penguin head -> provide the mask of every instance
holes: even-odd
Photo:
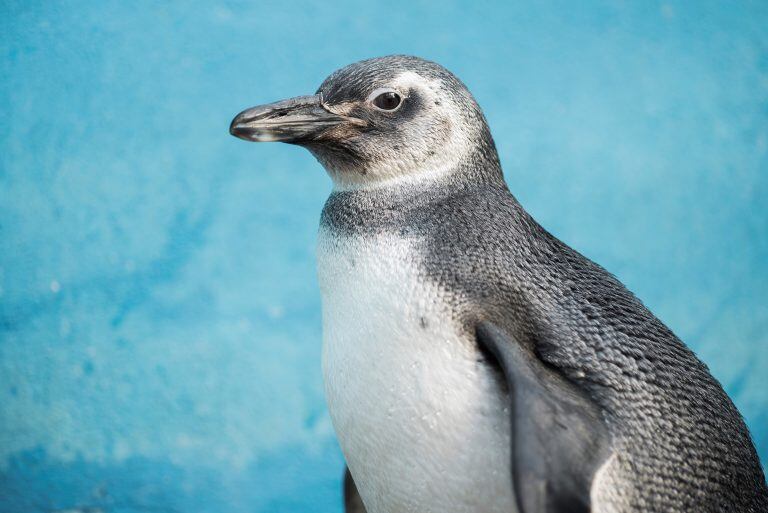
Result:
[[[230,127],[230,134],[249,141],[279,141],[303,146],[312,152],[329,173],[337,189],[362,189],[407,181],[428,179],[448,175],[460,168],[462,163],[475,162],[479,159],[490,161],[498,168],[498,159],[484,116],[471,94],[461,81],[440,65],[419,58],[397,55],[360,61],[336,71],[325,80],[314,95],[294,98],[245,110],[236,116]]]

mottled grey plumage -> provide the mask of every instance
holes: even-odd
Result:
[[[310,148],[338,184],[322,212],[321,229],[341,240],[369,239],[381,234],[407,240],[417,248],[414,265],[425,280],[438,286],[465,338],[477,341],[483,365],[500,368],[510,388],[513,439],[511,456],[518,506],[524,513],[566,511],[671,512],[768,512],[768,493],[763,472],[747,429],[738,411],[704,364],[612,275],[558,240],[532,219],[507,189],[491,135],[479,108],[461,82],[439,65],[411,57],[395,56],[356,63],[331,75],[319,89],[319,101],[329,111],[359,121],[305,135],[293,142]],[[414,73],[436,84],[429,101],[443,98],[459,111],[461,119],[442,119],[419,90],[411,90],[397,113],[377,112],[365,106],[367,95],[405,72]],[[441,151],[441,141],[458,130],[469,133],[470,148],[437,177],[420,180],[390,180],[392,174],[418,168]],[[607,460],[610,464],[599,491],[589,489],[595,473]],[[354,503],[354,483],[347,481],[347,501]],[[590,503],[597,495],[600,506]]]

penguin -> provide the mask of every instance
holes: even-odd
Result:
[[[465,85],[441,65],[415,57],[395,55],[356,62],[331,74],[314,94],[244,110],[231,122],[230,133],[247,141],[276,141],[303,146],[315,156],[331,177],[334,186],[321,215],[317,254],[323,325],[322,363],[326,400],[347,466],[344,493],[347,512],[525,513],[768,512],[768,489],[757,454],[742,416],[704,363],[611,274],[553,236],[529,215],[508,189],[486,118]]]

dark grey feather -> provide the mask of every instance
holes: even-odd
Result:
[[[508,383],[512,432],[512,472],[519,513],[588,513],[590,509],[590,491],[595,473],[609,455],[611,440],[598,406],[581,390],[565,379],[553,368],[545,366],[535,355],[490,322],[482,320],[477,327],[477,338],[480,346],[490,352],[502,368]]]
[[[350,472],[346,467],[343,480],[343,492],[345,513],[366,513],[366,510]]]

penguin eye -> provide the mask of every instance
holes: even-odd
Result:
[[[386,111],[394,111],[402,104],[402,97],[397,92],[390,90],[376,90],[369,96],[371,104],[378,109]]]

